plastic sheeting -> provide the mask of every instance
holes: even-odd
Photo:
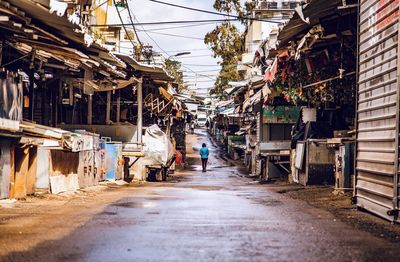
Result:
[[[166,165],[169,160],[174,156],[174,151],[173,146],[170,140],[166,134],[156,125],[151,125],[153,126],[148,127],[143,138],[144,145],[143,150],[146,158],[153,160],[154,164]]]

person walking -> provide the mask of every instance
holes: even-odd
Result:
[[[206,172],[208,159],[209,154],[209,150],[204,142],[202,145],[202,148],[200,150],[201,162],[202,160],[202,166],[203,172]]]
[[[191,134],[194,134],[195,124],[195,123],[196,122],[192,121],[190,126]]]

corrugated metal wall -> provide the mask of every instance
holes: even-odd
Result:
[[[394,216],[389,216],[387,212],[394,209],[397,204],[393,199],[397,199],[397,188],[393,185],[397,183],[397,177],[398,153],[396,149],[398,144],[398,57],[398,42],[399,0],[360,0],[359,27],[359,68],[357,129],[356,190],[357,205],[385,218],[393,220]]]

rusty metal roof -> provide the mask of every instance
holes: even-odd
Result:
[[[338,6],[340,6],[342,2],[341,0],[312,0],[309,4],[303,7],[304,18],[309,18],[309,24],[302,20],[297,12],[294,15],[286,24],[282,29],[278,35],[279,47],[285,46],[289,41],[294,40],[293,38],[301,37],[303,34],[307,33],[309,29],[318,24],[320,24],[320,19],[330,16],[338,12]]]
[[[162,66],[152,65],[145,64],[138,61],[134,58],[128,55],[127,55],[116,53],[113,54],[123,61],[132,68],[137,71],[140,71],[144,77],[147,77],[154,80],[173,81],[174,79]]]

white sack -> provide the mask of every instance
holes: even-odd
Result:
[[[166,134],[156,125],[152,125],[146,129],[145,136],[144,134],[143,141],[144,145],[143,150],[146,158],[149,158],[153,160],[158,164],[166,165],[168,161],[173,157],[174,153],[173,146],[170,140]]]

